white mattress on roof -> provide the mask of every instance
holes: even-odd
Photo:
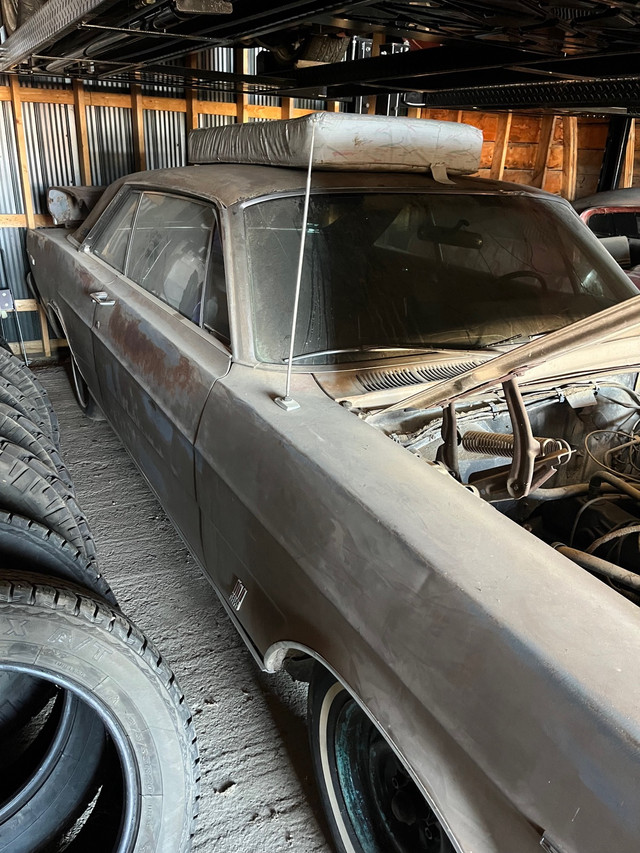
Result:
[[[297,119],[249,123],[194,130],[189,134],[189,160],[191,164],[232,163],[257,164],[296,168],[307,168],[312,137],[314,141],[313,168],[364,171],[432,171],[436,179],[445,180],[447,175],[475,173],[479,168],[482,144],[482,132],[472,126],[458,123],[396,117],[317,112]]]

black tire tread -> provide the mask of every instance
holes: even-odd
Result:
[[[0,510],[0,547],[5,554],[8,549],[5,536],[15,536],[16,542],[32,540],[36,544],[41,543],[47,550],[52,549],[58,555],[66,571],[59,576],[61,583],[74,582],[84,587],[107,601],[114,607],[118,606],[115,596],[105,577],[97,570],[96,565],[71,543],[53,530],[33,520],[17,514]],[[53,571],[47,568],[46,575],[52,575]],[[34,565],[31,571],[37,571],[38,567]]]
[[[30,368],[19,359],[4,350],[0,349],[0,374],[32,401],[34,405],[49,422],[52,430],[56,435],[60,436],[60,424],[46,389]]]
[[[40,413],[44,420],[48,422],[53,437],[59,440],[59,425],[57,416],[54,410],[46,390],[28,367],[16,357],[0,349],[0,374],[30,400]]]
[[[186,749],[189,766],[193,771],[195,794],[193,801],[194,806],[189,819],[191,836],[193,836],[198,811],[199,771],[199,760],[196,734],[192,716],[173,672],[157,648],[124,614],[107,603],[64,586],[52,585],[27,573],[0,573],[0,605],[8,604],[35,609],[39,608],[77,620],[86,627],[90,627],[92,635],[102,632],[109,634],[139,657],[163,687],[184,730],[183,744]]]
[[[39,474],[55,491],[64,501],[76,522],[83,541],[82,550],[89,559],[95,560],[97,555],[94,541],[86,517],[76,502],[75,495],[58,475],[31,453],[9,441],[0,439],[0,458],[5,457],[17,460],[25,464],[33,471]],[[0,489],[0,504],[3,498]]]
[[[21,516],[0,511],[0,548],[3,570],[10,571],[24,570],[28,566],[31,571],[54,577],[64,584],[76,584],[108,601],[112,606],[117,607],[117,601],[105,578],[97,572],[94,563],[58,534],[46,527]],[[5,736],[23,724],[25,718],[37,713],[50,695],[37,680],[21,674],[0,672],[0,735]]]
[[[32,421],[23,414],[0,402],[0,436],[29,451],[51,468],[53,472],[57,473],[70,490],[74,491],[73,481],[57,449],[50,438]]]
[[[0,453],[0,509],[28,517],[50,528],[71,543],[87,556],[84,539],[71,510],[65,501],[42,475],[23,462],[6,454]]]
[[[5,380],[0,376],[0,401],[34,422],[50,439],[56,447],[59,447],[59,438],[53,435],[48,418],[43,418],[37,408],[34,406],[32,401],[17,388]]]

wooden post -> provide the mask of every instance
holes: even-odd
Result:
[[[11,100],[14,117],[14,122],[22,196],[27,228],[35,228],[35,219],[33,201],[28,166],[28,161],[24,126],[19,78],[15,75],[10,75],[10,84]]]
[[[199,125],[198,103],[196,96],[195,87],[192,82],[185,90],[186,104],[186,128],[187,134],[192,130],[197,129]],[[190,54],[187,58],[187,66],[192,69],[197,69],[197,58],[196,54]]]
[[[51,346],[48,328],[48,323],[45,311],[42,305],[38,303],[38,310],[41,328],[43,351],[46,358],[51,357]]]
[[[242,48],[234,48],[234,65],[235,73],[244,74],[248,74],[248,65],[246,51]],[[245,123],[247,120],[247,114],[248,96],[242,92],[236,96],[236,119],[237,123]]]
[[[496,180],[502,180],[504,173],[505,166],[512,120],[512,112],[500,114],[498,121],[497,130],[490,172],[490,178]]]
[[[82,185],[91,185],[92,181],[87,127],[86,110],[86,100],[82,80],[74,79],[73,84],[74,106],[75,121],[81,180]]]
[[[292,118],[293,114],[293,99],[289,97],[281,97],[281,113],[282,119],[288,119]]]
[[[541,120],[541,124],[535,163],[531,181],[531,185],[535,187],[543,188],[546,176],[548,158],[551,147],[555,125],[555,116],[551,115],[544,115]]]
[[[577,125],[577,116],[563,116],[563,172],[561,194],[567,200],[572,201],[576,196],[577,174],[578,138]]]
[[[631,120],[628,140],[625,153],[625,158],[622,176],[621,177],[621,188],[628,188],[633,186],[635,150],[635,119]]]
[[[131,92],[132,125],[133,135],[134,155],[137,170],[143,171],[147,169],[144,133],[144,115],[141,88],[139,84],[132,84]]]
[[[407,113],[409,118],[422,118],[422,108],[418,107],[409,107]]]
[[[371,48],[371,58],[378,57],[380,54],[380,46],[384,43],[385,35],[381,33],[374,33]],[[375,95],[368,95],[368,114],[372,115],[376,115],[376,103],[377,99]]]

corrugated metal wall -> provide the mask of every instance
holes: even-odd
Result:
[[[80,155],[71,82],[68,77],[20,77],[20,90],[47,89],[67,93],[65,98],[52,98],[53,103],[40,103],[38,98],[26,97],[22,102],[26,158],[35,215],[47,215],[46,192],[51,185],[81,185]],[[87,141],[92,184],[106,185],[136,169],[134,150],[132,110],[124,105],[104,105],[100,103],[86,105]],[[144,140],[147,168],[153,169],[183,166],[187,161],[187,134],[186,113],[175,109],[175,105],[168,109],[143,109]],[[24,215],[17,144],[11,101],[0,101],[0,215]],[[30,298],[24,279],[27,270],[24,246],[26,229],[7,222],[0,230],[0,247],[3,251],[8,282],[16,298]],[[197,55],[197,67],[225,72],[234,72],[236,55],[232,48],[215,48]],[[141,86],[142,96],[184,99],[189,92],[181,82],[158,76],[156,84],[148,82]],[[236,97],[231,84],[211,82],[193,93],[198,101],[235,103]],[[83,85],[89,101],[93,94],[129,95],[129,84],[88,79]],[[40,339],[40,329],[37,314],[20,313],[25,339]],[[219,126],[236,123],[235,115],[198,114],[199,127]],[[249,105],[277,108],[282,104],[277,96],[251,94],[247,99]],[[302,109],[323,109],[323,101],[295,99],[292,107]],[[0,330],[11,340],[18,340],[10,317],[0,320]],[[249,72],[253,74],[260,49],[246,51]],[[0,75],[0,85],[9,86],[8,75]],[[171,62],[183,66],[188,61],[186,57]],[[265,120],[261,117],[249,116],[248,121]]]
[[[2,289],[9,288],[16,299],[30,298],[25,282],[26,268],[25,239],[26,228],[0,228],[0,247],[4,264],[0,266],[0,274]],[[27,340],[40,338],[40,326],[37,312],[20,312],[18,318],[23,336]],[[0,333],[10,341],[15,341],[19,339],[15,323],[16,315],[12,313],[5,318],[0,316]]]
[[[80,181],[74,111],[73,105],[61,104],[23,103],[23,114],[34,209],[37,214],[47,214],[46,194],[49,187],[59,185],[78,185]]]
[[[116,107],[88,106],[87,111],[87,126],[89,142],[91,173],[94,185],[108,185],[118,178],[135,170],[132,133],[131,109]]]
[[[0,102],[0,213],[9,214],[20,214],[24,212],[19,178],[17,153],[13,121],[13,114],[10,102]]]
[[[214,48],[198,54],[198,67],[204,69],[212,71],[218,71],[234,73],[234,57],[232,48]],[[202,100],[225,102],[229,103],[234,101],[235,97],[234,93],[226,90],[223,87],[217,88],[212,84],[212,88],[203,89],[197,90],[197,97]]]
[[[174,112],[158,110],[154,111],[144,110],[144,123],[145,145],[148,169],[157,169],[183,166],[187,165],[186,124],[185,114]]]

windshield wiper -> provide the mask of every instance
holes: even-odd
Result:
[[[439,352],[443,349],[449,349],[452,347],[446,347],[436,348],[432,347],[400,346],[362,346],[358,347],[329,349],[299,354],[292,357],[292,363],[300,360],[328,355],[367,352],[381,352],[398,351],[428,353],[435,353]],[[288,358],[284,357],[282,362],[287,362]]]
[[[507,344],[516,341],[520,344],[523,344],[555,331],[563,327],[557,327],[552,329],[537,332],[529,334],[518,333],[483,346],[480,348],[487,350]]]

